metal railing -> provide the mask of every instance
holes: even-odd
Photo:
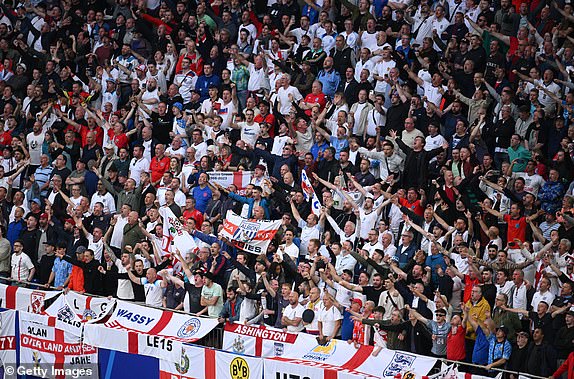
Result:
[[[194,342],[194,344],[216,349],[221,349],[223,344],[224,325],[220,324],[209,333],[209,334],[198,341]],[[24,284],[43,290],[48,290],[63,291],[54,287],[41,285],[39,284],[21,280],[14,280],[4,277],[0,277],[0,283],[6,282],[10,283],[17,282]],[[489,371],[486,366],[462,361],[451,360],[444,358],[435,358],[444,363],[470,367],[483,370],[485,372]],[[495,367],[489,370],[492,371],[501,372],[507,374],[511,374],[519,376],[523,376],[534,379],[549,379],[546,377],[538,376],[523,372],[519,372]],[[183,311],[149,305],[142,302],[133,301],[132,303],[142,306],[160,310],[173,312],[186,315],[191,315],[197,317],[205,317]],[[107,298],[109,297],[87,293],[80,293],[83,295],[101,298]],[[465,372],[467,370],[461,370]]]

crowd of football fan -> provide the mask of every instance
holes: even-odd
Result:
[[[367,344],[485,365],[485,375],[499,367],[540,376],[574,377],[573,241],[574,237],[574,8],[569,0],[267,0],[214,0],[210,2],[189,0],[7,0],[0,4],[0,148],[0,275],[15,285],[62,288],[138,301],[218,318],[221,323],[238,321],[316,335],[321,344],[337,337],[357,345]],[[240,251],[218,233],[229,210],[247,218],[283,220],[266,254],[256,255]],[[181,255],[164,233],[160,207],[168,207],[198,243],[196,254]],[[212,171],[252,171],[251,183],[244,189],[209,181]],[[322,205],[311,209],[312,190],[300,181],[304,170]]]

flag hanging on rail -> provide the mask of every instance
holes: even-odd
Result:
[[[48,291],[31,289],[15,286],[11,286],[0,284],[0,307],[40,314],[44,312],[44,302],[61,294],[61,291]]]
[[[251,378],[258,379],[262,378],[263,360],[260,358],[245,356],[198,346],[184,345],[181,351],[181,359],[177,362],[172,362],[160,360],[159,368],[160,372],[159,379],[246,379]]]
[[[204,337],[219,324],[217,319],[200,317],[164,310],[142,306],[124,301],[118,300],[114,311],[110,318],[103,324],[84,324],[84,341],[92,345],[118,351],[155,357],[173,362],[179,362],[182,344],[186,342],[192,343]]]
[[[82,342],[79,336],[74,335],[59,327],[59,321],[54,317],[23,312],[19,312],[20,350],[19,348],[20,364],[29,367],[37,368],[33,376],[61,379],[81,376],[90,377],[98,377],[98,349]]]
[[[10,370],[6,370],[7,365],[15,369],[16,362],[16,330],[15,326],[17,318],[17,312],[14,310],[6,309],[4,310],[0,310],[0,372],[4,371],[4,378],[9,379],[15,379],[17,375],[9,375]],[[15,370],[11,371],[15,374]]]

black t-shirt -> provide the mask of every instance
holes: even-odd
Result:
[[[166,300],[166,307],[169,309],[175,309],[184,299],[186,291],[183,287],[177,287],[173,284],[170,284],[166,290],[165,294]]]
[[[164,115],[160,115],[156,112],[152,112],[150,119],[153,127],[152,130],[152,134],[153,138],[157,139],[160,143],[165,144],[169,144],[171,140],[169,133],[173,128],[173,123],[174,115],[170,112],[168,112]]]
[[[185,291],[187,292],[188,296],[187,300],[189,305],[189,313],[196,313],[200,312],[203,308],[200,303],[201,299],[201,295],[202,287],[196,287],[195,285],[185,281]]]
[[[362,291],[368,301],[372,301],[376,304],[378,304],[380,296],[380,295],[384,290],[384,286],[379,289],[375,289],[373,286],[369,285],[370,286],[362,286]]]

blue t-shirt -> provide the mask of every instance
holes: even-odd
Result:
[[[488,364],[488,358],[489,346],[490,344],[481,328],[479,326],[476,332],[476,341],[474,347],[472,358],[472,363],[482,365]]]
[[[330,143],[333,148],[334,146],[336,153],[334,158],[339,159],[340,155],[340,152],[345,148],[349,146],[349,143],[347,139],[339,139],[336,137],[331,136],[333,137],[330,138]]]
[[[192,194],[196,202],[195,208],[202,213],[206,212],[206,208],[208,203],[212,197],[212,193],[209,187],[207,185],[203,190],[198,186],[193,188]]]

